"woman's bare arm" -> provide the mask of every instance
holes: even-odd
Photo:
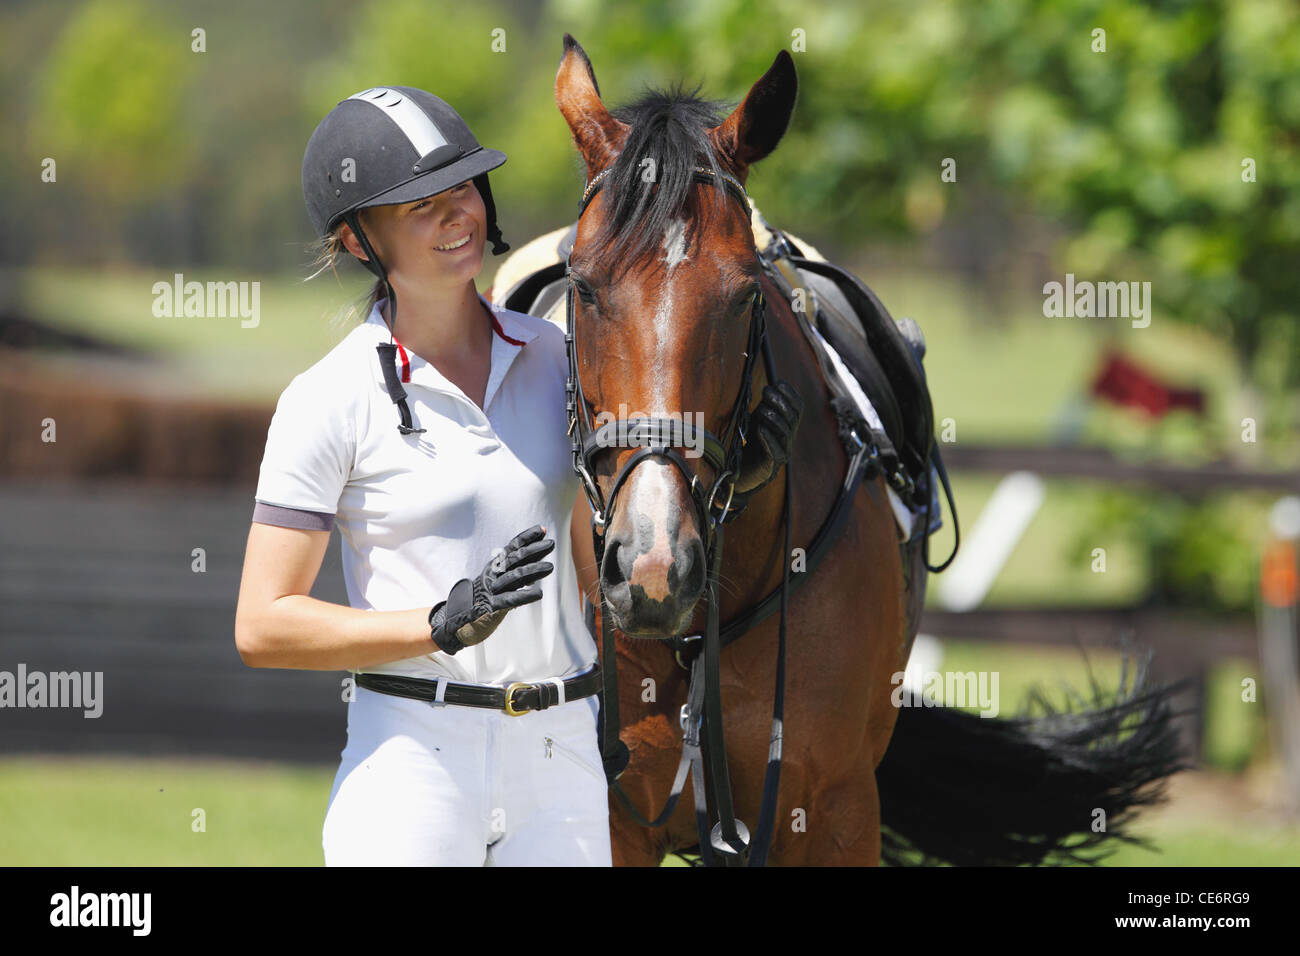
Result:
[[[316,670],[358,670],[429,653],[437,649],[430,636],[429,608],[383,612],[363,610],[325,602],[309,596],[330,539],[330,532],[300,530],[253,522],[248,539],[235,620],[235,641],[241,657],[248,666]]]

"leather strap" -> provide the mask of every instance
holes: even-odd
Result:
[[[506,694],[513,688],[510,698],[511,708],[516,713],[544,710],[561,702],[561,691],[551,679],[534,682],[523,682],[506,686],[437,681],[383,674],[357,673],[356,678],[357,686],[376,692],[430,702],[437,702],[440,683],[443,690],[442,703],[501,710],[506,710]],[[600,668],[594,665],[587,673],[563,680],[563,702],[569,702],[599,693],[602,685]]]

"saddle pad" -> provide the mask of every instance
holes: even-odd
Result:
[[[848,392],[854,399],[862,416],[873,428],[884,431],[879,415],[854,375],[849,370],[841,357],[819,331],[814,326],[812,331],[828,360]],[[925,514],[924,509],[910,510],[893,488],[887,488],[888,497],[903,541],[910,541],[924,524]],[[938,494],[939,481],[935,469],[931,465],[931,518],[928,534],[942,526],[941,510]]]

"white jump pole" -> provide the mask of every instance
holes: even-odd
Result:
[[[1004,477],[978,517],[968,536],[964,538],[959,554],[942,578],[937,591],[938,600],[946,610],[957,612],[972,610],[980,605],[1041,506],[1045,496],[1044,484],[1037,474],[1018,470]]]
[[[1286,803],[1291,814],[1300,814],[1300,668],[1297,627],[1297,608],[1300,591],[1300,565],[1297,558],[1297,545],[1300,541],[1300,498],[1288,496],[1277,501],[1270,514],[1271,540],[1261,562],[1259,634],[1259,652],[1264,695],[1274,748],[1282,763]]]

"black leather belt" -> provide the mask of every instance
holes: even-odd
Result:
[[[514,682],[506,686],[484,685],[431,680],[373,673],[357,673],[356,685],[375,692],[436,703],[440,682],[444,687],[442,703],[502,710],[512,716],[520,716],[531,711],[544,710],[561,702],[559,689],[551,682]],[[566,702],[591,696],[601,689],[602,680],[599,666],[588,672],[562,680]]]

